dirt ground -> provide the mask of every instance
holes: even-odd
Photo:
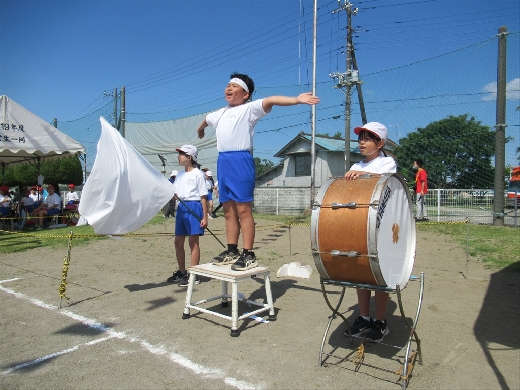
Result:
[[[260,265],[271,267],[271,282],[277,321],[266,323],[247,319],[239,323],[240,337],[230,337],[230,321],[192,310],[190,319],[182,320],[186,289],[165,282],[176,268],[172,236],[161,234],[173,231],[174,219],[165,219],[164,223],[143,228],[134,236],[99,241],[72,247],[66,294],[70,299],[59,308],[58,292],[66,249],[66,237],[62,249],[51,250],[47,248],[6,255],[0,260],[0,389],[69,388],[87,389],[248,388],[270,389],[359,388],[396,389],[402,387],[396,374],[404,360],[404,351],[392,346],[405,346],[408,334],[399,313],[396,296],[392,295],[387,318],[390,330],[384,344],[366,343],[363,365],[357,366],[351,360],[360,340],[351,345],[343,333],[345,326],[339,318],[333,321],[325,343],[324,366],[318,366],[320,345],[331,312],[325,303],[310,248],[309,226],[285,227],[279,223],[257,219],[256,252]],[[467,258],[464,250],[444,236],[419,233],[413,275],[425,274],[424,300],[417,329],[422,351],[422,365],[416,362],[409,383],[409,388],[520,389],[519,275],[506,270],[487,270],[476,260]],[[291,262],[311,265],[314,271],[310,279],[275,276],[281,265]],[[415,317],[420,283],[411,281],[401,294],[407,318]],[[250,299],[262,301],[265,297],[262,279],[254,278],[239,283],[239,291]],[[194,300],[220,295],[220,281],[204,279],[194,289]],[[201,240],[202,262],[207,262],[223,248],[207,233]],[[341,310],[351,322],[358,315],[355,290],[348,288]],[[224,217],[210,220],[210,228],[225,243]],[[229,315],[231,308],[221,308],[218,300],[205,306]],[[331,300],[337,299],[340,289],[332,288]],[[252,309],[240,302],[240,314]],[[66,236],[67,230],[57,229],[55,234]],[[8,235],[0,235],[1,240],[11,239]]]

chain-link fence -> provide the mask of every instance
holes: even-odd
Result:
[[[430,222],[462,222],[468,219],[471,223],[482,224],[493,224],[493,207],[494,191],[490,189],[435,189],[429,191],[424,198],[428,216]],[[257,213],[282,215],[298,215],[311,208],[309,187],[286,187],[274,188],[255,188],[254,211]],[[520,214],[520,204],[515,204],[514,199],[505,198],[504,220],[506,225],[517,227],[520,222],[518,218]]]

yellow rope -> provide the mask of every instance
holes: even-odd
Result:
[[[67,277],[70,261],[70,257],[72,245],[72,240],[73,234],[71,231],[68,236],[69,240],[69,242],[67,256],[64,257],[64,264],[62,270],[62,275],[61,282],[58,288],[60,298],[70,299],[64,294],[66,293]],[[60,307],[61,309],[61,304]]]

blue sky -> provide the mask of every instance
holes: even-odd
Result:
[[[86,146],[89,166],[93,163],[100,127],[98,118],[88,124],[80,119],[111,102],[104,94],[126,86],[127,120],[139,122],[172,119],[217,109],[224,105],[223,90],[232,71],[248,73],[256,82],[255,99],[271,95],[295,95],[310,89],[312,69],[312,0],[216,0],[205,2],[190,0],[103,0],[36,0],[0,0],[0,94],[6,95],[47,121],[57,118],[59,128]],[[520,146],[520,111],[514,111],[519,104],[520,62],[519,58],[520,8],[518,1],[448,0],[367,0],[351,3],[360,10],[353,18],[356,54],[369,121],[376,120],[388,125],[392,139],[400,138],[420,127],[451,114],[471,113],[488,126],[495,123],[495,105],[492,92],[496,81],[497,31],[502,24],[508,27],[508,81],[510,88],[507,111],[508,135],[513,138],[506,150],[506,164],[516,164],[513,149]],[[317,133],[344,133],[344,93],[335,88],[330,72],[345,72],[346,12],[336,12],[339,2],[319,0],[317,93],[323,101],[317,108]],[[310,109],[299,107],[275,108],[271,114],[259,122],[255,139],[255,156],[269,159],[301,131],[310,132]],[[353,97],[352,126],[361,124],[357,98]],[[106,116],[111,116],[111,108],[106,108]]]

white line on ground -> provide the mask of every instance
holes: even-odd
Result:
[[[40,363],[45,360],[61,355],[76,351],[81,346],[87,346],[91,345],[114,338],[125,339],[130,342],[138,343],[142,347],[149,352],[157,356],[166,355],[169,360],[178,365],[189,370],[198,375],[202,375],[209,378],[216,379],[222,379],[227,385],[241,389],[254,389],[259,387],[250,383],[226,376],[220,369],[207,367],[194,362],[174,352],[168,351],[165,347],[151,344],[145,340],[129,336],[123,332],[117,332],[105,326],[97,321],[57,307],[15,291],[0,285],[0,290],[15,297],[29,302],[36,306],[49,310],[53,310],[60,314],[70,318],[94,329],[109,333],[108,336],[98,339],[58,352],[12,367],[0,374],[3,375],[27,366]],[[20,279],[18,278],[2,281],[1,280],[0,284],[6,282]]]
[[[21,369],[25,367],[40,363],[46,360],[78,350],[82,346],[88,346],[93,345],[106,340],[113,338],[109,336],[110,337],[106,337],[98,339],[82,344],[57,352],[48,355],[34,360],[29,362],[22,363],[8,369],[0,374],[4,375],[16,370]]]

